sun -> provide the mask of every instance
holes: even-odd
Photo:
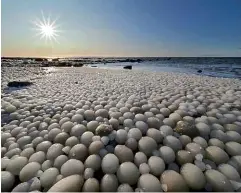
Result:
[[[57,19],[51,21],[50,16],[46,19],[42,11],[41,10],[42,16],[42,20],[38,19],[38,18],[33,22],[32,22],[35,26],[35,28],[34,28],[37,32],[36,36],[40,36],[40,39],[45,39],[45,41],[48,41],[52,42],[53,40],[58,43],[57,38],[59,36],[59,32],[62,32],[58,29],[58,25],[56,23]]]

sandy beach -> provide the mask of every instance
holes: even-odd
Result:
[[[166,72],[147,72],[143,71],[118,69],[114,70],[85,67],[51,67],[47,68],[37,67],[2,67],[2,96],[1,100],[2,108],[1,151],[2,191],[18,191],[25,192],[38,191],[42,192],[53,191],[77,192],[82,191],[139,191],[151,192],[160,191],[241,191],[241,81],[237,79],[221,78]],[[9,82],[15,80],[25,80],[34,83],[27,87],[11,88],[7,86]]]

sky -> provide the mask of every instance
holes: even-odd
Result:
[[[184,56],[219,56],[241,57],[241,0],[1,0],[1,51],[2,56],[42,57],[63,57],[86,56],[114,57],[133,56]],[[36,28],[34,22],[37,18],[42,20],[42,11],[45,18],[50,16],[51,22],[57,18],[56,25],[60,31],[56,41],[46,41],[37,36],[37,31],[32,28]]]

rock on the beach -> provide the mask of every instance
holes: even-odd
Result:
[[[102,177],[101,181],[100,188],[102,192],[116,192],[118,187],[118,181],[116,175],[112,174],[106,174]]]
[[[187,163],[192,163],[194,159],[192,155],[189,151],[183,150],[179,150],[176,155],[176,158],[177,162],[179,165],[183,165]]]
[[[201,137],[205,137],[209,135],[211,130],[209,126],[210,125],[205,124],[207,123],[200,122],[196,124],[196,127],[199,131]]]
[[[236,181],[240,180],[240,176],[236,169],[232,166],[228,164],[220,164],[218,167],[219,172],[220,172],[224,175],[230,180],[232,180]]]
[[[73,175],[66,177],[59,181],[51,187],[48,191],[49,192],[80,192],[84,183],[84,179],[83,176],[79,175]]]
[[[174,150],[174,152],[178,152],[177,151],[182,149],[182,145],[180,141],[180,140],[173,136],[166,136],[163,141],[163,144],[166,146],[168,146]]]
[[[143,137],[139,140],[138,145],[139,151],[140,151],[144,153],[148,156],[151,156],[153,151],[157,149],[157,144],[155,140],[151,138],[146,136],[147,137]]]
[[[13,174],[8,171],[1,171],[1,191],[3,192],[7,192],[11,191],[13,187],[15,182],[15,178]]]
[[[46,156],[44,152],[43,151],[39,151],[35,153],[30,156],[29,161],[30,162],[37,162],[41,164],[46,160]]]
[[[231,158],[228,163],[229,164],[233,166],[239,173],[241,176],[241,156],[235,156],[231,157]]]
[[[220,172],[216,170],[210,169],[212,170],[208,170],[205,172],[205,176],[208,184],[209,183],[211,185],[212,191],[221,192],[221,191],[228,192],[233,192],[234,190],[231,183],[230,182],[226,176],[225,176]]]
[[[56,144],[51,145],[48,150],[47,153],[47,159],[49,160],[53,160],[59,156],[59,155],[63,154],[62,150],[64,146],[63,145],[59,143],[54,143]]]
[[[163,141],[163,137],[161,133],[162,132],[158,130],[153,128],[152,128],[148,129],[148,130],[146,134],[149,138],[150,137],[155,140],[158,144],[162,142]]]
[[[132,185],[136,184],[140,175],[140,173],[138,169],[134,163],[130,162],[125,162],[121,164],[117,171],[117,175],[118,179],[121,183],[126,183],[130,185]]]
[[[206,153],[206,158],[214,162],[218,165],[223,163],[227,163],[229,161],[229,157],[227,153],[222,149],[216,146],[211,146],[207,147],[205,151]]]
[[[160,153],[160,156],[164,161],[166,164],[170,164],[170,163],[174,162],[175,158],[175,153],[172,148],[171,148],[168,146],[163,146],[159,149]]]
[[[117,190],[117,192],[134,192],[133,188],[128,184],[124,183],[125,184],[120,184]]]
[[[191,189],[196,190],[200,190],[205,187],[206,183],[206,180],[204,175],[201,169],[195,165],[190,163],[188,163],[183,165],[180,171],[180,173],[183,177],[186,182]]]
[[[226,148],[225,147],[225,144],[221,141],[220,140],[215,138],[211,138],[208,142],[208,145],[211,146],[216,146],[222,149]]]
[[[102,170],[104,173],[109,174],[116,173],[117,170],[119,166],[119,159],[115,156],[117,155],[111,154],[107,154],[107,156],[106,154],[102,160],[102,165],[101,163]]]
[[[61,174],[65,177],[72,175],[79,174],[77,175],[82,175],[84,171],[84,164],[79,160],[73,159],[69,159],[68,161],[64,163],[61,167]]]
[[[147,163],[144,163],[140,164],[139,168],[139,172],[142,174],[150,173],[150,167]]]
[[[101,166],[101,159],[99,155],[94,154],[89,156],[88,156],[86,160],[85,161],[84,166],[85,164],[85,168],[91,168],[95,170],[95,171],[99,170],[99,169]]]
[[[189,151],[193,157],[194,159],[196,155],[199,154],[205,155],[205,151],[199,144],[195,143],[190,143],[186,145],[185,150]]]
[[[176,126],[174,130],[176,132],[180,134],[181,135],[186,135],[190,137],[191,138],[193,138],[199,136],[200,134],[199,130],[196,128],[194,123],[193,122],[183,121],[178,121]]]
[[[166,192],[188,192],[189,190],[188,186],[186,182],[182,176],[178,173],[175,171],[171,170],[167,170],[163,172],[160,179],[162,185],[162,189]]]
[[[20,172],[24,166],[28,163],[28,159],[25,157],[20,156],[18,157],[17,157],[13,159],[10,160],[6,168],[6,171],[8,171],[15,175],[19,175]]]
[[[38,163],[36,162],[32,162],[30,163],[29,163],[23,167],[21,171],[20,170],[19,179],[23,182],[25,182],[35,177],[36,177],[37,174],[41,167],[42,166]]]
[[[138,188],[140,188],[146,191],[147,192],[162,192],[162,189],[161,184],[158,178],[151,174],[145,174],[141,175],[138,181]]]
[[[78,144],[74,146],[73,146],[70,151],[69,154],[69,158],[74,159],[81,160],[79,161],[84,161],[88,155],[88,150],[86,146],[82,144]]]
[[[59,173],[58,169],[54,168],[50,168],[46,170],[45,170],[43,174],[42,174],[40,178],[41,186],[45,188],[49,188],[55,183],[56,179],[59,174]]]
[[[120,162],[121,163],[125,162],[129,162],[130,160],[130,162],[134,160],[134,156],[132,150],[127,147],[124,145],[117,145],[115,148],[114,153],[118,158]]]
[[[99,125],[96,129],[95,132],[96,135],[104,136],[108,136],[113,130],[112,126],[110,125],[104,124]]]
[[[236,142],[227,142],[225,145],[225,150],[230,156],[234,156],[241,155],[241,144]]]
[[[150,173],[153,174],[153,175],[158,177],[159,176],[164,172],[165,168],[165,164],[163,160],[164,159],[162,159],[159,157],[155,156],[151,156],[148,161],[148,164],[150,168]]]
[[[137,152],[134,157],[134,163],[135,163],[138,168],[139,166],[139,165],[143,163],[147,163],[147,156],[142,152]]]
[[[11,191],[14,192],[28,192],[30,188],[30,183],[26,182],[22,182],[24,183],[20,183]]]
[[[82,190],[82,192],[99,192],[100,189],[100,185],[98,180],[94,178],[91,178],[87,179],[84,183]]]

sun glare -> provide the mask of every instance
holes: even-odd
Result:
[[[44,16],[43,12],[41,12],[42,14],[42,20],[38,19],[35,19],[37,20],[33,22],[35,26],[35,28],[33,29],[37,30],[37,36],[40,36],[40,39],[45,39],[45,41],[50,41],[51,43],[53,39],[56,43],[57,41],[58,43],[57,38],[59,35],[60,30],[57,29],[58,26],[56,24],[57,19],[51,21],[50,16],[46,19]]]

